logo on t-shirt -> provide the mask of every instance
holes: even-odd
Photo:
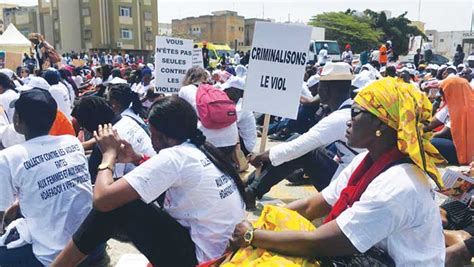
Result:
[[[215,180],[217,187],[219,190],[219,195],[221,199],[224,199],[234,193],[236,188],[232,180],[232,178],[227,175],[224,174],[216,179]]]
[[[203,158],[205,159],[201,159],[200,161],[203,167],[207,167],[208,166],[212,163],[208,158]]]

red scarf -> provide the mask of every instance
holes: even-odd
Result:
[[[335,219],[345,210],[353,205],[357,201],[359,201],[361,196],[365,191],[370,183],[382,172],[393,163],[407,156],[398,150],[395,146],[380,157],[374,163],[368,154],[352,174],[346,187],[342,190],[338,200],[337,200],[328,216],[323,223],[327,223]]]

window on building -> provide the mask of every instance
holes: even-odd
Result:
[[[92,31],[90,29],[86,29],[85,31],[84,29],[84,39],[86,40],[90,40],[92,37]]]
[[[144,19],[147,20],[152,20],[152,12],[144,12]]]
[[[145,40],[149,42],[153,41],[153,37],[152,33],[148,32],[146,32],[145,35]]]
[[[82,8],[82,16],[90,16],[90,12],[89,8]]]
[[[23,36],[28,36],[30,33],[29,29],[21,29],[19,30],[21,34],[25,35]]]
[[[444,39],[440,39],[439,41],[440,43],[444,42]]]
[[[120,6],[119,16],[120,15],[122,17],[132,17],[132,16],[131,13],[132,15],[131,7],[126,7]]]
[[[131,30],[127,29],[121,29],[121,38],[124,39],[129,40],[133,38],[133,34]]]

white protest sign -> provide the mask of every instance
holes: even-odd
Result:
[[[308,58],[308,50],[312,29],[307,26],[281,24],[262,22],[256,22],[253,40],[253,46],[250,52],[250,57],[246,85],[244,93],[243,106],[244,109],[253,111],[287,118],[296,119],[298,110],[300,97],[306,62]]]
[[[160,36],[156,36],[155,61],[155,83],[156,91],[160,93],[170,94],[171,93],[175,94],[178,93],[181,87],[183,79],[188,69],[192,68],[192,40],[182,39],[172,37]]]
[[[202,48],[194,48],[193,51],[192,61],[192,65],[193,67],[195,66],[204,68],[204,65],[202,52]]]

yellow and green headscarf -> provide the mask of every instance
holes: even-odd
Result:
[[[398,141],[398,149],[403,153],[409,155],[412,161],[429,175],[441,190],[443,183],[439,172],[435,165],[436,164],[445,162],[445,160],[430,142],[432,134],[423,132],[424,123],[431,121],[432,115],[432,106],[428,98],[411,84],[400,82],[393,78],[389,77],[373,82],[359,92],[354,100],[359,105],[377,117],[383,122],[397,131]]]

